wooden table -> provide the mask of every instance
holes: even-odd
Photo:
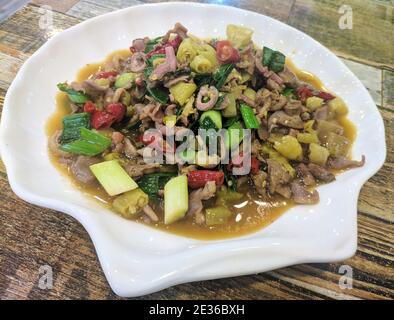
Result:
[[[394,121],[394,30],[393,25],[394,13],[393,0],[373,1],[347,0],[353,11],[353,30],[338,29],[339,9],[343,2],[338,0],[325,1],[299,0],[228,0],[221,3],[248,9],[271,16],[299,29],[317,39],[337,54],[362,81],[372,95],[385,122],[388,150],[386,162],[380,171],[363,186],[358,205],[358,251],[354,257],[346,261],[329,264],[304,264],[255,275],[180,285],[143,297],[151,299],[358,299],[394,299],[394,238],[393,234],[394,208],[394,140],[393,135]],[[71,217],[54,211],[31,205],[17,198],[9,187],[4,166],[0,161],[0,299],[112,299],[117,298],[109,287],[98,262],[94,248],[88,235],[79,223]],[[39,20],[49,8],[40,5],[52,6],[53,30],[58,32],[91,17],[123,7],[152,1],[82,0],[35,0],[0,25],[0,111],[6,91],[22,63],[50,37],[52,33],[39,29]],[[53,267],[54,284],[52,290],[43,290],[38,287],[39,267],[46,264]],[[338,283],[340,278],[339,269],[344,263],[353,269],[353,289],[341,289]]]

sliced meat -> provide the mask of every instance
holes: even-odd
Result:
[[[360,167],[364,165],[365,163],[365,157],[366,156],[362,155],[362,159],[359,161],[347,159],[347,158],[342,156],[338,157],[329,157],[328,161],[327,162],[327,167],[329,168],[338,170],[343,169]]]
[[[160,164],[159,163],[145,164],[125,163],[124,168],[129,175],[134,178],[135,177],[139,177],[147,173],[151,173],[156,171],[160,168]]]
[[[145,69],[146,65],[146,59],[147,61],[146,55],[142,52],[135,52],[131,57],[129,61],[128,60],[128,64],[127,68],[132,72],[137,73],[141,72]]]
[[[198,189],[190,193],[189,198],[189,209],[187,215],[191,216],[195,216],[196,224],[203,224],[205,221],[205,216],[202,214],[203,206],[202,200],[207,200],[215,196],[216,192],[216,183],[213,181],[208,181],[203,188]]]
[[[248,105],[254,108],[256,107],[255,102],[256,101],[254,101],[248,97],[242,94],[241,94],[239,98],[239,100],[243,101],[244,102]]]
[[[169,39],[172,33],[173,34],[177,34],[182,40],[186,38],[187,36],[188,29],[181,24],[182,23],[177,22],[174,26],[174,28],[169,30],[164,36],[162,40],[162,43],[166,43]]]
[[[76,179],[82,183],[87,184],[91,184],[96,181],[96,179],[89,167],[94,164],[101,162],[101,161],[103,161],[96,157],[78,156],[74,162],[72,164],[70,168],[73,175]]]
[[[143,211],[152,221],[157,222],[159,219],[155,212],[154,211],[149,205],[147,205],[142,208]]]
[[[309,163],[308,166],[308,168],[310,172],[314,177],[320,181],[325,182],[330,182],[335,180],[335,175],[330,172],[326,169],[320,166],[313,163]]]
[[[133,158],[138,156],[139,154],[137,148],[134,146],[129,138],[125,138],[124,140],[124,144],[123,151],[125,155],[129,158]]]
[[[280,125],[291,128],[296,129],[303,129],[304,125],[303,121],[302,120],[299,115],[295,115],[291,116],[280,110],[275,112],[269,117],[268,124],[268,130],[271,131],[275,126]]]
[[[269,109],[271,111],[277,111],[281,109],[287,104],[287,100],[285,96],[281,95],[280,95],[278,100],[277,101],[272,103]]]
[[[283,168],[283,166],[276,161],[268,158],[267,162],[268,168],[268,172],[269,190],[270,194],[278,193],[287,198],[291,197],[291,190],[290,192],[289,182],[291,181],[291,177],[288,171]]]
[[[170,79],[164,82],[164,87],[170,88],[172,86],[181,82],[185,82],[189,80],[189,75],[183,75],[178,77]]]
[[[312,186],[316,184],[316,181],[314,177],[311,173],[306,165],[302,163],[300,163],[296,168],[296,172],[298,177],[304,185],[308,186]]]
[[[162,63],[157,66],[153,71],[150,77],[148,78],[153,81],[162,79],[164,75],[170,72],[175,72],[177,67],[177,62],[176,60],[174,48],[171,46],[167,46],[165,49],[165,53],[166,57],[165,62]]]
[[[219,97],[219,93],[215,86],[211,86],[205,85],[200,88],[200,89],[197,95],[196,102],[196,108],[201,111],[205,111],[213,108],[215,105]],[[203,102],[203,98],[209,98],[208,102]]]
[[[318,191],[314,190],[310,192],[303,186],[298,182],[294,180],[291,184],[292,198],[296,203],[301,204],[315,204],[319,202],[319,196]]]
[[[300,115],[301,111],[302,105],[301,101],[297,100],[290,100],[289,103],[288,101],[284,107],[284,110],[289,116]]]
[[[282,79],[283,83],[291,87],[298,87],[300,82],[299,81],[295,74],[285,65],[284,69],[282,72],[278,73],[279,77]]]
[[[134,39],[132,43],[132,48],[133,48],[135,52],[143,52],[145,49],[145,39],[141,38],[137,38],[139,39]]]
[[[150,103],[147,105],[139,104],[135,105],[136,112],[139,116],[139,119],[142,120],[149,118],[154,122],[163,123],[164,112],[163,111],[161,107],[161,104],[157,103]]]
[[[113,132],[111,136],[112,144],[112,152],[122,153],[124,146],[124,135],[121,133],[116,131],[114,132]]]
[[[109,84],[105,85],[101,85],[97,84],[94,80],[87,79],[89,80],[84,80],[81,84],[82,87],[84,92],[91,96],[93,96],[102,95],[106,93],[109,88]]]

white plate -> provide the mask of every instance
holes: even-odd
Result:
[[[6,167],[11,187],[18,196],[31,203],[67,213],[79,220],[89,233],[97,251],[104,272],[113,290],[120,296],[137,296],[146,294],[181,283],[256,273],[295,264],[310,262],[329,262],[347,259],[355,253],[357,245],[357,200],[361,185],[382,166],[386,153],[383,121],[373,101],[361,83],[335,55],[307,35],[271,18],[255,13],[225,6],[185,3],[165,3],[131,7],[88,20],[53,37],[30,58],[24,64],[7,92],[1,121],[0,138],[1,155]],[[225,26],[230,23],[245,25],[254,29],[254,41],[282,51],[294,61],[296,65],[317,75],[329,89],[344,98],[350,109],[349,117],[357,127],[358,137],[354,144],[353,157],[360,160],[362,154],[366,155],[366,163],[364,167],[348,171],[338,176],[335,182],[319,187],[321,200],[318,205],[294,207],[265,229],[247,236],[219,241],[201,241],[165,233],[119,217],[81,194],[50,163],[46,147],[47,139],[44,129],[47,119],[55,110],[56,83],[68,80],[73,80],[78,69],[90,62],[100,61],[113,50],[129,47],[132,39],[143,36],[155,36],[163,34],[178,21],[182,23],[194,34],[202,37],[213,36],[225,36]]]

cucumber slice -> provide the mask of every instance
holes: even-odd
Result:
[[[178,220],[183,218],[188,210],[188,188],[187,179],[186,175],[182,175],[171,179],[164,187],[164,223],[169,224],[173,223]]]
[[[138,188],[137,184],[127,173],[121,166],[117,160],[112,160],[95,164],[90,166],[90,169],[95,176],[106,191],[110,196],[116,195]]]
[[[124,73],[120,75],[119,75],[116,80],[114,85],[115,85],[116,88],[122,88],[130,86],[135,80],[137,76],[137,74],[135,73]]]
[[[200,119],[200,124],[203,123],[204,119],[208,117],[210,118],[215,125],[217,130],[222,128],[222,119],[221,114],[219,111],[215,110],[210,110],[202,113]]]
[[[243,139],[243,130],[242,132],[243,127],[239,121],[237,121],[229,127],[226,133],[225,145],[227,149],[232,149],[239,145]]]

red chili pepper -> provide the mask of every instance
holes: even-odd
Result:
[[[108,105],[107,104],[106,111],[111,114],[115,117],[116,122],[120,122],[123,118],[126,112],[126,110],[125,106],[121,103],[113,103]]]
[[[188,184],[190,188],[195,189],[201,188],[205,186],[206,182],[210,181],[214,181],[217,186],[221,186],[223,184],[224,180],[224,173],[221,171],[199,170],[193,170],[195,171],[190,171],[188,174]]]
[[[254,156],[252,156],[251,159],[251,173],[254,174],[258,173],[258,172],[260,168],[260,161]]]
[[[83,110],[84,108],[84,112],[93,113],[96,109],[96,108],[95,104],[91,101],[87,101],[84,105]]]
[[[302,87],[299,87],[297,90],[297,94],[299,98],[302,102],[305,102],[307,98],[312,97],[313,95],[312,90],[305,86]]]
[[[232,170],[233,166],[240,167],[243,165],[243,152],[240,152],[237,156],[233,157],[228,166],[227,165],[228,170]],[[250,167],[251,165],[250,171],[252,174],[256,174],[259,171],[260,167],[260,162],[255,156],[251,156],[251,162]]]
[[[321,91],[320,93],[319,91],[318,97],[326,101],[331,100],[335,98],[336,97],[331,94],[330,93]]]
[[[114,77],[118,75],[118,72],[116,71],[105,71],[107,72],[102,72],[97,75],[96,78],[99,79],[106,79],[110,77]]]
[[[93,112],[91,120],[91,124],[93,128],[97,130],[100,129],[104,129],[109,128],[116,119],[114,115],[104,111],[102,111],[97,110]]]
[[[165,54],[165,48],[169,46],[172,46],[176,50],[182,41],[182,39],[180,36],[176,36],[173,40],[170,40],[164,44],[163,44],[156,46],[156,48],[148,53],[147,54],[147,58],[149,58],[154,55],[159,54]]]
[[[222,41],[217,41],[216,46],[216,53],[218,60],[224,63],[237,62],[240,58],[240,56],[238,50],[232,46],[230,42],[228,40],[224,40]]]

